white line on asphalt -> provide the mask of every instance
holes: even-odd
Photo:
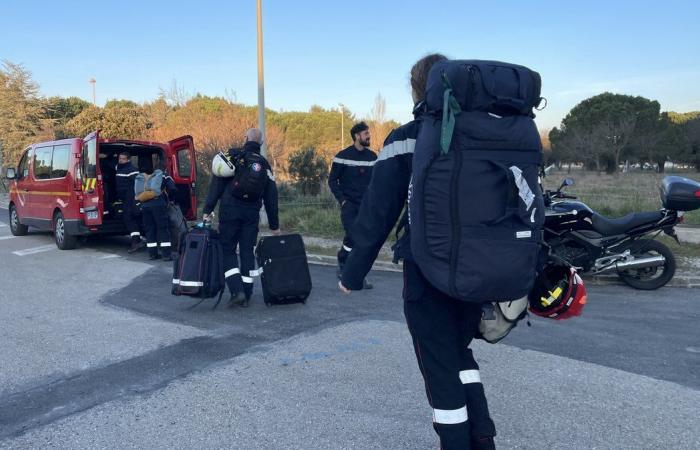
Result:
[[[3,223],[0,222],[0,228],[5,227],[7,227],[7,225]]]
[[[0,240],[6,240],[15,238],[15,236],[13,235],[10,235],[6,236],[2,236],[1,235]]]
[[[49,244],[51,245],[46,245],[38,247],[21,250],[12,253],[18,256],[24,256],[53,250],[57,248],[55,244]]]
[[[113,254],[108,254],[98,258],[100,259],[104,259],[119,258],[120,256],[121,255]]]

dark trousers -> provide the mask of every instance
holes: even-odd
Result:
[[[251,208],[240,208],[232,217],[220,222],[219,232],[220,231],[224,255],[225,279],[232,296],[242,291],[247,299],[253,294],[254,278],[258,273],[255,269],[254,247],[256,243],[259,227],[259,211]],[[240,267],[236,251],[237,247],[240,255]]]
[[[341,222],[345,232],[345,235],[343,241],[342,246],[337,255],[338,263],[341,268],[343,267],[348,256],[353,246],[353,242],[350,234],[350,230],[356,219],[359,212],[359,205],[347,200],[341,208]]]
[[[428,400],[433,410],[433,426],[439,436],[442,450],[469,449],[471,439],[478,437],[495,436],[495,426],[490,417],[478,366],[468,346],[477,332],[481,316],[481,308],[479,304],[464,302],[441,293],[426,281],[415,263],[406,260],[404,264],[404,311],[420,370],[423,376]]]
[[[130,236],[132,243],[138,243],[141,239],[139,219],[140,219],[137,208],[133,200],[122,199],[122,219]]]
[[[151,200],[151,202],[157,202],[152,204],[144,203],[142,207],[142,213],[146,235],[148,252],[151,257],[158,257],[158,246],[160,245],[162,256],[167,258],[171,256],[171,245],[168,214],[165,202],[157,200]]]

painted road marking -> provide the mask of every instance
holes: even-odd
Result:
[[[13,235],[10,235],[6,236],[2,236],[1,235],[0,240],[6,240],[15,238],[15,236]]]
[[[102,260],[107,259],[118,258],[121,256],[117,254],[108,254],[98,258]]]
[[[55,244],[46,245],[12,252],[14,254],[18,256],[24,256],[53,250],[57,248]]]

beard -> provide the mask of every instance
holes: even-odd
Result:
[[[368,138],[364,140],[359,140],[359,142],[362,146],[367,147],[371,146],[370,145],[370,139],[372,138]]]

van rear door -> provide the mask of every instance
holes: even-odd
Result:
[[[104,190],[102,176],[100,171],[99,158],[99,130],[87,135],[83,140],[80,162],[80,173],[82,180],[82,186],[83,202],[80,211],[85,223],[89,227],[100,226],[103,222],[104,206]]]
[[[196,169],[195,150],[193,140],[190,135],[180,137],[169,142],[169,156],[171,173],[178,190],[178,201],[185,217],[189,220],[195,220],[197,215],[196,182]]]

